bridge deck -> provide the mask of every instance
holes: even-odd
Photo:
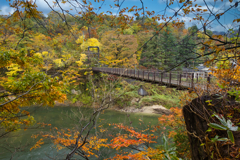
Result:
[[[95,72],[102,72],[106,73],[120,76],[124,77],[128,77],[134,79],[145,81],[153,83],[157,83],[171,87],[183,88],[190,89],[188,88],[193,88],[196,86],[201,86],[202,89],[207,89],[207,87],[206,83],[210,83],[210,76],[204,72],[188,73],[190,72],[182,73],[175,72],[164,73],[156,71],[140,70],[129,69],[123,68],[109,68],[99,67],[95,67],[91,69]],[[203,82],[204,83],[206,84],[204,86]],[[201,82],[202,84],[198,83]]]

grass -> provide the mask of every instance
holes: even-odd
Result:
[[[180,107],[179,102],[179,101],[178,97],[174,97],[170,95],[162,95],[156,94],[156,95],[144,97],[141,101],[140,104],[145,106],[154,105],[161,105],[168,109],[170,109],[172,107]]]
[[[147,83],[138,81],[134,81],[134,82],[130,84],[124,81],[122,82],[122,86],[126,86],[125,87],[126,92],[123,95],[118,98],[117,97],[116,105],[121,108],[132,106],[138,107],[142,106],[161,105],[168,109],[172,107],[180,107],[179,103],[180,101],[179,97],[181,93],[181,92],[185,92],[187,91],[181,91],[177,90],[174,88],[168,88],[165,86],[160,86],[156,84]],[[138,94],[138,90],[140,85],[142,85],[144,89],[148,92],[148,96],[142,97]],[[131,102],[134,98],[141,99],[138,103],[131,103]]]

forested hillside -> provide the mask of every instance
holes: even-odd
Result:
[[[92,113],[86,117],[79,113],[73,121],[83,122],[73,128],[65,128],[61,131],[48,124],[42,123],[41,127],[46,126],[51,127],[50,131],[33,135],[37,140],[32,149],[40,148],[46,140],[50,140],[60,150],[64,148],[67,152],[62,159],[71,159],[76,154],[83,159],[157,159],[199,159],[203,157],[209,159],[238,159],[240,151],[239,126],[240,122],[239,87],[240,78],[239,61],[239,21],[239,1],[235,0],[223,1],[192,1],[188,0],[148,2],[142,0],[128,2],[116,0],[110,2],[103,0],[86,1],[70,0],[56,0],[52,2],[45,0],[40,2],[29,0],[7,0],[7,8],[12,9],[10,14],[0,14],[0,139],[4,140],[21,131],[36,126],[36,120],[25,107],[33,106],[54,106],[55,104],[78,103],[80,107],[93,107]],[[143,69],[158,71],[164,73],[174,71],[182,72],[185,68],[196,71],[200,63],[209,68],[214,81],[207,85],[207,91],[200,87],[192,88],[187,93],[152,85],[146,87],[150,97],[140,97],[137,93],[138,86],[143,84],[123,81],[122,77],[92,72],[92,67],[101,67]],[[156,104],[161,99],[171,111],[167,114],[159,116],[157,125],[146,125],[140,118],[138,122],[146,128],[139,129],[131,125],[112,123],[101,125],[99,117],[106,109],[116,107],[123,108],[131,105],[134,98],[138,99],[136,107],[141,109],[142,104]],[[49,10],[48,12],[39,10],[44,2]],[[170,98],[180,98],[176,106],[168,106],[177,103]],[[159,6],[162,10],[156,10],[155,6]],[[111,154],[105,150],[114,150]],[[5,150],[8,146],[2,146]],[[117,132],[110,132],[111,129]]]

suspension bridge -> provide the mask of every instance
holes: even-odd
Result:
[[[201,85],[201,88],[206,89],[207,89],[207,84],[210,84],[212,77],[206,72],[162,72],[158,71],[142,70],[137,69],[119,68],[98,67],[94,67],[91,69],[95,72],[101,72],[118,76],[134,79],[143,81],[155,84],[159,84],[168,86],[169,87],[175,87],[179,89],[192,89],[197,86]]]

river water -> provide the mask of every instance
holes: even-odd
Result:
[[[42,131],[44,132],[49,131],[49,128],[35,128],[40,125],[36,124],[30,128],[25,131],[21,130],[10,134],[5,138],[0,139],[0,160],[8,160],[12,158],[14,160],[23,160],[56,159],[64,159],[69,151],[68,149],[57,150],[50,140],[44,143],[41,148],[34,149],[30,152],[30,148],[36,143],[36,139],[31,138],[32,135],[40,133]],[[50,124],[54,127],[61,129],[72,128],[78,124],[78,121],[74,121],[83,114],[87,119],[93,110],[89,108],[65,107],[28,107],[23,109],[30,111],[31,115],[35,118],[36,122],[42,122]],[[145,130],[147,124],[156,125],[158,120],[157,119],[158,115],[148,114],[139,114],[135,113],[127,114],[122,112],[111,110],[107,110],[98,117],[106,124],[113,123],[123,123],[126,125],[139,128],[144,128],[143,126],[145,125]],[[78,156],[73,159],[80,159]],[[105,125],[106,129],[108,128],[107,125]],[[73,115],[74,112],[75,118]],[[141,121],[140,123],[139,118]]]

